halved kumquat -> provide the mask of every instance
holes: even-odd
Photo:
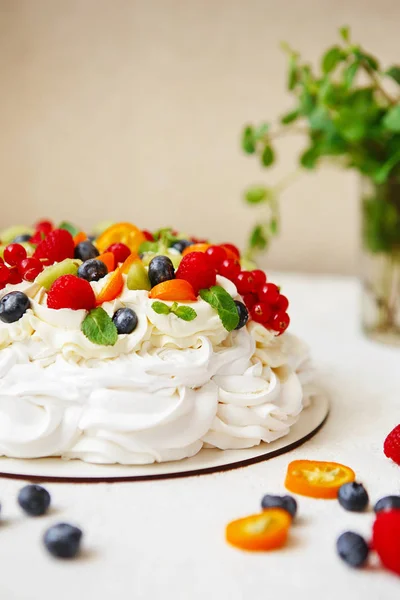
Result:
[[[129,247],[132,253],[137,253],[140,245],[147,239],[140,229],[131,223],[122,222],[113,225],[105,230],[96,240],[96,245],[100,252],[103,253],[114,243],[122,243]]]
[[[97,257],[97,261],[98,260],[102,261],[105,264],[107,268],[109,273],[115,270],[115,258],[113,253],[111,252],[105,252]]]
[[[170,301],[180,301],[193,302],[197,299],[192,285],[188,281],[181,279],[173,279],[161,283],[153,287],[148,295],[152,299],[156,299]]]
[[[288,466],[285,483],[285,487],[293,493],[315,498],[324,499],[333,499],[337,498],[339,488],[344,484],[354,481],[356,476],[352,469],[339,463],[331,462],[303,460],[297,460],[291,462]]]
[[[195,252],[201,252],[205,253],[207,249],[212,245],[208,243],[197,243],[189,246],[183,250],[182,255],[183,256],[185,256],[190,253]]]
[[[80,243],[87,240],[87,234],[81,231],[82,232],[77,233],[73,238],[74,244],[76,246]]]
[[[264,551],[276,549],[282,547],[286,542],[292,519],[288,513],[284,510],[279,508],[272,508],[265,510],[261,513],[242,518],[229,523],[226,529],[226,540],[232,545],[241,549],[251,551]]]

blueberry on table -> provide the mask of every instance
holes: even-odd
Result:
[[[40,516],[46,513],[50,505],[51,499],[49,492],[41,486],[32,484],[26,486],[21,489],[18,495],[18,502],[20,506],[25,512],[31,516]]]
[[[369,546],[362,536],[353,532],[349,531],[342,534],[338,539],[336,545],[338,554],[342,559],[345,562],[350,566],[356,568],[362,567],[367,560],[369,553]]]
[[[90,282],[100,280],[108,274],[108,270],[106,265],[101,260],[93,259],[89,259],[79,266],[77,273],[77,276]]]
[[[30,300],[23,292],[13,291],[2,297],[0,301],[0,320],[6,323],[12,323],[18,321],[30,307]]]
[[[137,315],[133,309],[127,308],[119,308],[114,314],[112,319],[116,327],[119,334],[129,334],[133,332],[136,328],[138,324],[138,319]]]
[[[396,510],[400,510],[400,495],[389,495],[378,500],[374,507],[374,512],[377,513],[384,511]]]
[[[178,240],[173,243],[171,247],[175,249],[182,254],[185,249],[190,246],[194,243],[188,240],[182,239],[183,240]]]
[[[238,301],[235,300],[235,302],[237,309],[239,317],[239,322],[235,330],[238,330],[242,328],[246,325],[248,321],[249,315],[248,311],[246,307],[242,302]]]
[[[283,496],[275,495],[268,495],[270,494],[264,496],[261,502],[262,509],[273,508],[280,508],[287,511],[293,518],[296,516],[297,510],[297,503],[295,499],[291,496],[287,495]]]
[[[355,482],[350,482],[341,486],[338,491],[338,500],[341,506],[348,511],[357,512],[362,512],[367,508],[369,501],[368,493],[362,484]]]
[[[45,532],[43,540],[46,547],[50,554],[58,558],[73,558],[78,554],[83,533],[79,528],[66,523],[60,523],[51,527]]]
[[[176,278],[175,277],[175,271],[171,260],[168,256],[160,255],[156,256],[150,261],[148,269],[148,275],[152,288],[160,283]]]
[[[100,254],[98,250],[91,241],[87,240],[82,242],[81,242],[75,247],[74,258],[82,260],[84,262],[90,259],[96,258]]]

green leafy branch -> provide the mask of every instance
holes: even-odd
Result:
[[[299,134],[307,138],[307,145],[299,156],[300,169],[315,170],[326,158],[346,168],[352,168],[371,179],[377,185],[384,185],[400,176],[400,95],[393,96],[386,88],[388,79],[400,86],[400,66],[394,65],[384,70],[376,58],[351,41],[349,28],[343,26],[340,30],[341,43],[330,47],[321,58],[318,73],[307,63],[301,61],[300,55],[284,43],[283,48],[288,57],[287,89],[295,97],[295,103],[291,110],[283,114],[275,124],[264,122],[258,125],[247,124],[242,133],[242,147],[245,153],[257,156],[263,168],[270,168],[276,161],[276,142],[285,134]],[[246,190],[245,199],[247,203],[258,208],[260,216],[251,233],[248,246],[247,257],[252,259],[257,252],[267,250],[271,240],[279,231],[279,195],[291,181],[292,176],[274,186],[256,185]]]

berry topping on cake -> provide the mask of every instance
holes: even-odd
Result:
[[[121,263],[122,263],[129,257],[131,253],[130,249],[126,244],[120,243],[114,243],[107,248],[107,252],[110,252],[114,254],[116,264]]]
[[[193,245],[193,244],[194,243],[189,240],[181,239],[183,240],[178,240],[173,243],[171,247],[175,249],[182,254],[185,249]]]
[[[108,270],[105,264],[101,260],[95,259],[90,259],[79,266],[77,276],[88,281],[97,281],[103,278],[108,274]]]
[[[34,281],[39,274],[43,271],[43,264],[38,259],[33,257],[29,257],[22,260],[18,265],[18,270],[23,279],[27,281]]]
[[[242,295],[249,293],[256,292],[257,290],[254,279],[251,272],[245,271],[241,271],[237,276],[235,282],[238,292]]]
[[[43,539],[45,546],[50,554],[58,558],[73,558],[78,554],[80,547],[82,536],[82,531],[76,527],[66,523],[60,523],[49,528],[46,532]]]
[[[368,493],[362,484],[355,482],[350,482],[340,486],[338,493],[338,500],[340,504],[344,509],[354,512],[363,512],[367,508],[369,501]]]
[[[240,263],[235,259],[225,259],[219,266],[218,273],[222,276],[234,282],[241,271]]]
[[[288,327],[290,323],[290,318],[288,314],[284,312],[277,312],[268,323],[269,327],[280,334],[284,333],[284,332]]]
[[[247,323],[249,318],[249,314],[247,309],[245,305],[242,302],[235,300],[235,304],[238,312],[239,318],[239,322],[235,329],[238,330],[244,327]]]
[[[345,563],[354,568],[360,568],[366,563],[369,553],[369,546],[362,536],[356,533],[349,531],[347,531],[338,538],[336,545],[338,554]]]
[[[21,261],[27,257],[27,253],[25,248],[21,245],[17,243],[12,243],[5,248],[4,253],[4,259],[7,264],[11,266],[17,266]]]
[[[213,245],[208,248],[205,253],[209,258],[209,262],[217,271],[220,266],[227,257],[227,253],[225,249],[220,246]]]
[[[6,323],[13,323],[19,320],[26,312],[30,307],[30,301],[24,292],[14,291],[7,294],[0,299],[0,320]]]
[[[253,305],[250,311],[251,316],[254,321],[262,324],[266,325],[271,317],[272,313],[269,305],[263,302],[258,302]]]
[[[34,253],[34,257],[45,262],[47,264],[53,264],[56,262],[60,262],[67,258],[73,258],[75,249],[74,242],[72,236],[68,231],[61,229],[57,229],[50,232],[38,245]]]
[[[112,319],[117,329],[119,335],[124,334],[129,334],[133,332],[136,328],[138,324],[138,319],[137,315],[135,311],[129,308],[119,308],[114,314]]]
[[[262,286],[258,292],[259,297],[261,301],[267,303],[265,304],[274,305],[278,302],[280,293],[278,286],[272,283],[267,283]]]
[[[389,434],[385,440],[384,445],[384,454],[389,458],[399,465],[400,465],[400,425],[397,425]]]
[[[99,256],[99,250],[95,247],[93,243],[88,240],[81,242],[77,244],[74,250],[74,258],[81,260],[84,262],[88,260],[93,259]]]
[[[151,261],[148,268],[148,276],[150,281],[151,287],[153,287],[161,283],[175,278],[175,272],[174,267],[170,258],[166,256],[160,255],[162,256],[155,256]]]
[[[65,308],[69,308],[73,310],[79,310],[81,309],[90,310],[95,307],[96,303],[95,295],[89,282],[74,275],[63,275],[57,279],[52,285],[48,293],[47,302],[48,307],[56,310]]]
[[[13,243],[18,243],[20,244],[29,242],[32,236],[28,233],[24,234],[22,234],[15,237],[13,241]]]
[[[39,485],[31,484],[32,485],[27,485],[21,489],[18,495],[18,502],[20,506],[25,512],[31,516],[40,516],[46,513],[50,505],[51,499],[49,492],[46,489]]]
[[[176,278],[188,281],[192,286],[196,295],[197,295],[200,289],[206,289],[216,285],[216,270],[210,262],[210,258],[205,253],[199,252],[191,252],[182,258],[182,260],[176,273]]]

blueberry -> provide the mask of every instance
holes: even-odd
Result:
[[[30,306],[30,300],[23,292],[13,291],[2,297],[0,301],[0,320],[6,323],[12,323],[18,321],[23,316]]]
[[[185,249],[190,246],[193,245],[193,242],[186,240],[182,239],[184,240],[178,240],[173,243],[171,247],[175,249],[181,253],[182,254]]]
[[[30,242],[28,241],[32,238],[31,234],[22,234],[20,235],[19,235],[15,238],[14,239],[12,243],[21,243]]]
[[[171,280],[175,278],[175,273],[173,265],[171,259],[166,256],[160,255],[155,257],[150,261],[148,271],[148,276],[152,287],[153,287],[165,281]]]
[[[378,500],[374,507],[374,512],[377,513],[394,509],[400,509],[400,495],[391,495],[382,498]]]
[[[138,324],[138,319],[137,315],[133,309],[127,308],[119,308],[115,313],[112,319],[117,328],[118,334],[129,334],[133,332],[136,328]]]
[[[343,484],[339,489],[338,494],[338,499],[341,506],[348,511],[357,512],[362,512],[367,508],[369,501],[368,493],[367,492],[362,484],[354,482]]]
[[[263,509],[272,508],[280,508],[287,511],[293,518],[296,516],[297,510],[297,503],[295,499],[291,496],[287,495],[283,496],[273,495],[265,495],[262,500],[261,505]]]
[[[66,523],[60,523],[51,527],[45,532],[43,540],[48,551],[54,556],[60,558],[72,558],[76,556],[79,551],[82,535],[82,531],[78,528]]]
[[[75,248],[74,258],[82,260],[84,262],[90,259],[96,258],[99,254],[98,250],[93,244],[93,243],[87,240],[79,243]]]
[[[245,326],[246,325],[248,321],[249,315],[248,311],[246,307],[243,303],[239,301],[235,301],[235,302],[239,316],[239,322],[236,328],[234,329],[238,330]]]
[[[46,513],[50,505],[51,498],[49,492],[41,486],[32,484],[26,486],[21,489],[18,495],[18,502],[21,508],[28,514],[32,516],[39,516]]]
[[[105,264],[100,260],[94,259],[90,259],[79,266],[77,276],[88,281],[97,281],[104,277],[108,274],[108,270]]]
[[[338,538],[336,543],[337,551],[342,560],[352,567],[358,568],[364,566],[369,554],[369,547],[363,537],[353,532],[348,531],[344,533]]]

